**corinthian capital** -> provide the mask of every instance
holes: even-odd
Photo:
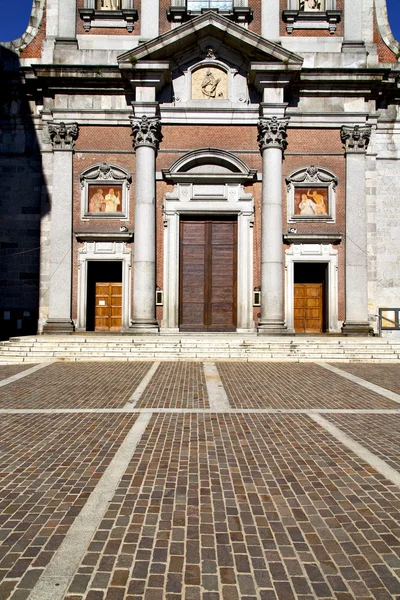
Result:
[[[161,122],[159,117],[148,117],[144,115],[140,118],[131,118],[132,131],[132,135],[134,139],[133,145],[135,149],[140,146],[151,146],[157,150],[162,139],[161,126]]]
[[[289,119],[279,118],[275,117],[264,119],[260,119],[258,123],[258,135],[257,139],[261,153],[267,148],[273,147],[281,149],[283,151],[286,149],[287,145],[286,139],[287,135],[286,131]]]
[[[72,150],[74,146],[76,140],[78,136],[79,128],[77,123],[66,124],[63,122],[57,123],[49,123],[48,128],[50,139],[54,150],[55,149]]]
[[[369,142],[371,134],[371,126],[365,126],[361,127],[358,125],[353,126],[355,127],[342,126],[341,131],[341,140],[345,148],[346,152],[355,153],[365,153],[367,149]]]

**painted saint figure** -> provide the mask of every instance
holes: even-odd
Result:
[[[312,193],[309,189],[306,197],[311,198],[314,202],[316,206],[316,214],[319,215],[326,215],[327,211],[323,195],[319,193],[315,189]]]
[[[105,200],[103,194],[103,190],[100,188],[98,188],[96,193],[89,199],[89,212],[104,212],[105,204]]]
[[[109,188],[109,192],[105,197],[105,212],[117,212],[117,208],[120,204],[120,198],[119,191],[117,191],[117,195],[115,195],[114,190],[112,187],[110,190]]]
[[[305,216],[314,216],[316,213],[316,205],[314,201],[305,194],[302,194],[300,204],[299,202],[300,215]]]
[[[220,78],[216,79],[210,69],[208,69],[201,85],[202,92],[205,97],[210,98],[216,98],[216,89],[220,81]]]

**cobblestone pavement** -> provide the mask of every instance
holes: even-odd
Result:
[[[56,363],[46,366],[46,377],[40,371],[12,383],[0,391],[0,408],[112,408],[123,407],[151,365],[149,362],[128,363],[114,362],[112,363]]]
[[[400,404],[386,395],[396,390],[397,371],[381,364],[385,386],[373,392],[315,364],[261,363],[217,363],[217,367],[195,363],[97,363],[51,364],[14,382],[15,369],[4,374],[0,391],[0,600],[400,600]],[[349,371],[363,379],[363,370]],[[380,385],[376,373],[372,382]]]
[[[386,364],[382,365],[374,364],[355,364],[351,363],[347,364],[343,363],[335,363],[335,366],[347,372],[362,378],[370,382],[400,394],[400,365],[394,364]]]
[[[33,364],[18,364],[14,365],[0,365],[0,381],[22,372],[34,366]]]
[[[304,409],[330,408],[337,409],[352,409],[393,408],[393,402],[382,397],[375,393],[360,388],[357,384],[347,381],[315,364],[285,363],[216,363],[232,407],[240,408],[259,408]],[[381,366],[386,369],[386,364]]]
[[[170,363],[161,363],[157,370],[157,377],[153,379],[147,387],[136,407],[149,408],[209,408],[204,373],[202,363],[190,362],[185,363],[179,362],[172,362]]]

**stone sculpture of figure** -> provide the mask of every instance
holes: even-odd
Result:
[[[316,208],[316,214],[318,215],[320,214],[325,215],[327,214],[327,210],[325,204],[323,195],[318,193],[315,189],[312,193],[309,189],[306,196],[314,201]]]
[[[300,204],[299,202],[300,215],[305,216],[314,216],[316,213],[316,205],[314,201],[305,194],[302,194]]]
[[[320,11],[321,9],[321,1],[319,0],[301,0],[300,5],[300,9],[308,12],[309,11]]]
[[[117,212],[117,208],[120,204],[119,190],[118,192],[117,190],[117,195],[114,194],[114,190],[112,187],[110,190],[109,188],[109,192],[105,197],[105,212]]]
[[[103,191],[100,187],[95,194],[89,199],[89,212],[104,212],[105,204],[105,200],[103,195]]]
[[[104,10],[117,10],[118,8],[118,0],[101,0],[101,9]]]
[[[216,79],[210,69],[208,69],[201,85],[202,92],[205,97],[210,98],[216,98],[216,89],[220,81],[220,78]]]

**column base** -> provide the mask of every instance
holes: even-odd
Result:
[[[43,326],[42,333],[45,334],[69,334],[74,332],[75,328],[72,320],[68,319],[59,319],[55,318],[53,319],[49,318]]]
[[[373,328],[369,322],[359,322],[347,321],[343,323],[342,332],[343,335],[356,336],[373,336],[374,332]]]
[[[142,321],[136,320],[131,322],[131,324],[129,328],[129,332],[137,334],[158,334],[160,330],[158,322],[156,320],[148,321]]]
[[[262,335],[279,336],[292,335],[292,332],[288,330],[286,326],[283,321],[272,321],[270,322],[259,322],[257,329],[257,334]]]

